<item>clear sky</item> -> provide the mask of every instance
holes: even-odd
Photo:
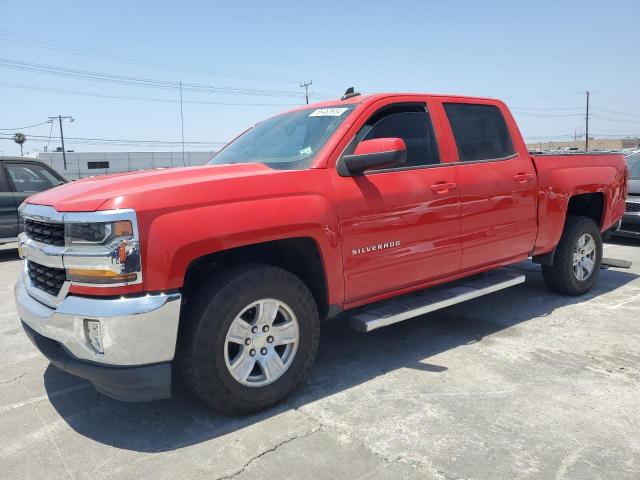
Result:
[[[210,149],[257,121],[303,101],[300,80],[312,80],[312,101],[339,96],[351,85],[361,92],[404,91],[464,94],[499,97],[509,102],[527,140],[567,138],[584,127],[584,90],[591,90],[592,116],[590,129],[596,136],[640,135],[640,1],[537,1],[533,2],[431,1],[244,1],[108,1],[0,1],[0,130],[0,134],[14,133],[13,128],[36,124],[55,114],[72,115],[76,121],[64,125],[67,148],[82,151],[180,150],[179,145],[75,141],[70,138],[180,141],[180,93],[173,82],[184,82],[184,140],[204,143],[186,146],[190,150]],[[31,153],[41,150],[48,140],[51,125],[19,130],[30,137],[24,148]],[[20,153],[13,141],[1,140],[0,151],[6,155]],[[58,146],[58,127],[54,126],[49,149]]]

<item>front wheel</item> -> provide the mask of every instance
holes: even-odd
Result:
[[[562,236],[556,248],[552,267],[543,265],[542,269],[544,280],[551,289],[559,293],[570,295],[580,295],[589,291],[597,281],[602,259],[602,238],[597,224],[590,218],[578,216],[569,216],[566,221]]]
[[[216,409],[230,414],[245,414],[264,409],[280,401],[293,391],[304,379],[314,361],[319,341],[319,321],[316,303],[307,287],[298,277],[283,269],[265,265],[246,265],[231,268],[199,290],[184,319],[186,324],[181,336],[180,367],[187,385],[205,402]]]

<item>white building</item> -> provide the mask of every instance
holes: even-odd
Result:
[[[182,152],[66,152],[66,170],[64,165],[62,152],[46,152],[38,154],[38,159],[52,167],[70,180],[87,177],[112,173],[163,168],[204,165],[212,157],[215,151],[199,151],[197,152],[184,152],[184,163]]]

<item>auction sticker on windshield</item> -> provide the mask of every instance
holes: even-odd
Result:
[[[308,117],[328,116],[332,116],[337,117],[341,116],[344,112],[348,110],[348,108],[320,108],[322,109],[317,109],[312,112]]]

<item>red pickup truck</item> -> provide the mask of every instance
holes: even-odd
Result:
[[[253,412],[280,401],[304,380],[317,352],[321,319],[342,315],[364,332],[524,281],[523,276],[501,267],[531,258],[540,264],[550,289],[574,296],[588,291],[597,279],[602,255],[601,235],[624,214],[628,172],[622,154],[530,155],[506,104],[495,99],[419,94],[381,94],[366,96],[350,92],[338,100],[305,106],[258,123],[231,142],[204,166],[124,174],[76,181],[30,197],[20,208],[26,227],[18,242],[25,268],[15,288],[18,311],[26,333],[54,365],[91,382],[100,392],[129,402],[170,397],[172,368],[181,372],[187,386],[210,406],[231,413]]]

